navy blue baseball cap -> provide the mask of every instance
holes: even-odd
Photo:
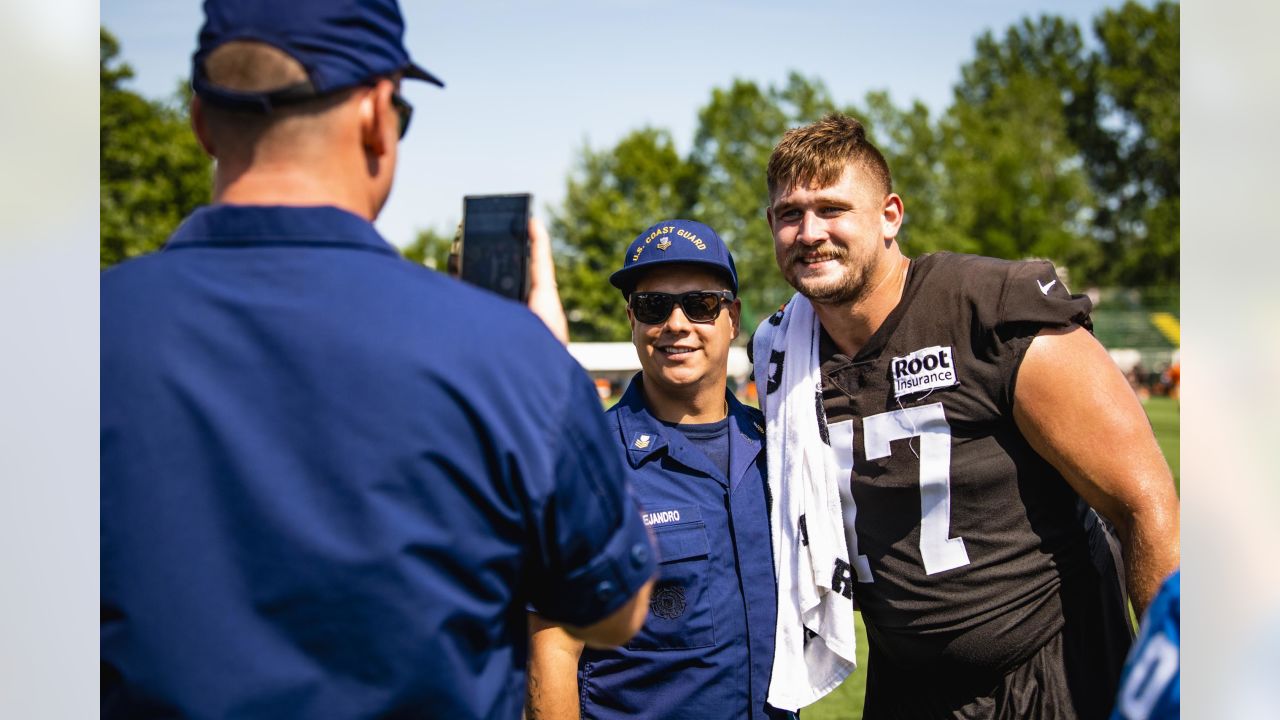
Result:
[[[738,279],[733,258],[724,243],[710,227],[694,220],[674,219],[657,223],[640,233],[627,248],[623,267],[609,276],[610,283],[622,291],[624,297],[629,296],[641,274],[653,267],[673,263],[704,265],[727,276],[735,296],[738,291]]]
[[[404,23],[396,0],[205,0],[205,22],[199,34],[197,50],[193,57],[192,86],[200,98],[224,107],[269,112],[274,107],[325,95],[397,73],[443,87],[443,82],[411,60],[403,44]],[[215,85],[206,76],[204,64],[209,54],[229,41],[254,41],[273,46],[298,61],[305,68],[309,80],[292,86],[258,92],[237,91]]]

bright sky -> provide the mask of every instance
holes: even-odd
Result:
[[[1122,0],[923,0],[907,3],[833,1],[790,3],[739,0],[597,0],[418,2],[401,0],[407,26],[406,43],[412,58],[447,82],[445,91],[423,83],[406,83],[404,94],[415,107],[413,124],[404,142],[395,189],[377,224],[385,238],[403,247],[419,229],[434,227],[450,234],[460,218],[462,195],[504,192],[533,192],[539,215],[562,201],[566,177],[582,147],[608,148],[631,130],[648,125],[670,129],[682,153],[691,146],[699,108],[707,103],[713,88],[727,86],[736,76],[763,84],[781,83],[791,69],[824,80],[838,104],[860,102],[867,91],[887,89],[900,107],[919,98],[935,112],[947,107],[961,65],[972,57],[975,38],[989,28],[998,34],[1025,15],[1056,14],[1076,20],[1092,43],[1091,21],[1104,7],[1118,7]],[[101,21],[121,42],[123,57],[137,72],[132,88],[153,99],[171,96],[187,73],[202,15],[196,0],[102,0]]]

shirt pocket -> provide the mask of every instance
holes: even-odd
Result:
[[[709,545],[705,526],[701,521],[675,526],[655,529],[655,537],[660,559],[659,574],[651,595],[649,615],[643,627],[626,647],[633,650],[689,649],[714,646],[715,638],[712,604],[709,591],[710,577]]]

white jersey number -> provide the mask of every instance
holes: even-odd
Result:
[[[963,539],[950,537],[951,502],[950,481],[951,432],[941,403],[901,409],[863,418],[865,454],[868,461],[890,457],[892,442],[920,437],[919,473],[921,518],[919,548],[926,574],[930,575],[964,566],[970,563]],[[856,513],[851,491],[851,473],[853,433],[851,421],[829,427],[833,447],[841,459],[843,477],[840,482],[848,538],[853,542]],[[844,459],[849,457],[847,469]]]
[[[1179,650],[1165,634],[1155,634],[1142,649],[1140,658],[1133,665],[1120,694],[1119,705],[1122,714],[1128,720],[1147,720],[1163,692],[1178,671],[1179,663]]]

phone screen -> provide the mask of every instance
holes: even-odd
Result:
[[[468,196],[464,198],[463,229],[460,253],[460,276],[465,281],[522,302],[527,298],[529,286],[529,248],[528,225],[531,196],[527,194]]]

